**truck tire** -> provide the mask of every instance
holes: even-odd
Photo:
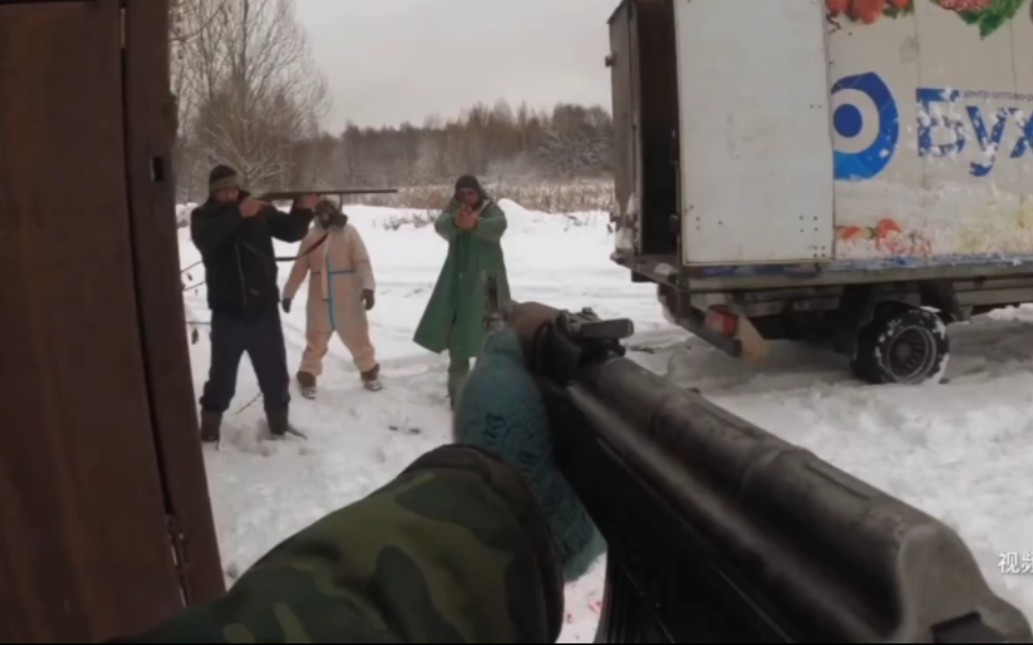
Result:
[[[852,363],[853,370],[859,378],[873,384],[918,384],[942,381],[949,357],[949,343],[946,325],[934,311],[905,305],[882,306],[871,322],[859,331],[856,355]]]

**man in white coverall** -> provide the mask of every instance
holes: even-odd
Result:
[[[348,218],[331,202],[323,199],[316,208],[317,222],[302,242],[299,257],[295,262],[284,290],[283,309],[289,313],[292,300],[310,272],[306,330],[307,342],[297,377],[303,396],[315,399],[317,380],[322,372],[322,362],[335,331],[350,352],[365,387],[372,391],[380,391],[379,366],[375,357],[375,349],[370,339],[367,312],[374,307],[375,282],[368,252],[357,229],[348,223]]]

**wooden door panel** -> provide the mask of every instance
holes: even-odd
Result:
[[[171,166],[176,127],[176,105],[169,89],[168,8],[163,0],[133,0],[127,4],[126,29],[125,85],[129,193],[140,327],[143,334],[145,365],[155,433],[170,516],[175,516],[179,531],[187,537],[182,546],[182,584],[187,604],[205,603],[223,594],[225,589],[199,433],[181,287],[178,242],[175,214],[174,181]]]
[[[96,639],[141,630],[177,610],[182,602],[165,526],[166,516],[149,408],[135,297],[126,178],[121,51],[121,9],[118,0],[0,5],[0,266],[5,270],[0,285],[0,576],[1,639],[51,640]]]

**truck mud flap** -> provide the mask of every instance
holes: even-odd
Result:
[[[741,358],[743,355],[743,349],[742,342],[737,338],[728,336],[712,329],[708,327],[704,324],[704,318],[694,311],[691,315],[686,318],[683,322],[684,327],[693,334],[726,353],[735,358]]]

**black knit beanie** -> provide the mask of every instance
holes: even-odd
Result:
[[[471,175],[464,175],[457,180],[455,187],[455,192],[458,196],[459,191],[463,189],[473,189],[484,198],[485,192],[477,178]]]
[[[213,195],[220,190],[228,188],[239,188],[239,182],[237,173],[234,169],[226,165],[218,165],[209,173],[209,194]]]

